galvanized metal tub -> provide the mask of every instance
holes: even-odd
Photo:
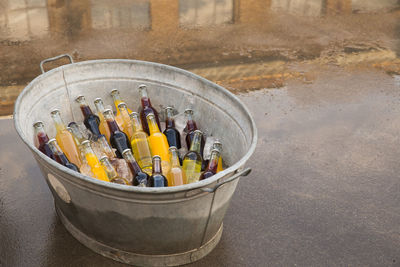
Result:
[[[97,60],[74,63],[69,55],[63,55],[41,62],[42,73],[25,88],[16,101],[14,113],[14,121],[17,132],[32,152],[53,195],[57,212],[67,230],[78,240],[89,248],[102,255],[127,264],[154,266],[171,266],[189,263],[204,257],[217,245],[222,233],[223,219],[240,177],[248,174],[251,170],[242,168],[255,149],[257,138],[256,126],[249,112],[239,99],[225,89],[207,80],[187,71],[166,65],[134,60]],[[118,88],[129,107],[139,107],[138,84],[147,84],[153,105],[158,108],[162,105],[172,105],[182,112],[187,106],[194,106],[197,115],[195,118],[200,129],[206,128],[209,135],[217,136],[224,145],[223,159],[230,167],[207,180],[187,185],[165,188],[145,188],[131,187],[99,181],[72,171],[49,159],[34,146],[34,136],[32,124],[38,120],[44,121],[50,138],[56,134],[48,111],[54,108],[60,108],[65,122],[82,120],[80,112],[72,101],[77,95],[83,94],[91,103],[95,97],[100,97],[107,103],[113,103],[109,93],[112,88]],[[71,63],[46,72],[43,71],[43,63],[57,59],[64,56],[70,57]]]

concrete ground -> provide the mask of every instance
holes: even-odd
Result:
[[[256,121],[259,133],[258,147],[247,164],[253,170],[250,175],[241,179],[224,220],[224,230],[220,243],[209,255],[192,266],[400,266],[400,149],[400,110],[399,11],[397,1],[321,1],[323,7],[307,6],[308,1],[297,1],[298,5],[279,6],[279,1],[234,1],[233,23],[182,30],[171,15],[162,21],[164,11],[162,1],[153,0],[152,5],[152,29],[133,33],[119,28],[112,31],[87,26],[89,4],[84,1],[66,6],[60,1],[47,1],[51,34],[20,41],[17,30],[0,34],[0,48],[7,53],[0,53],[0,109],[3,114],[10,114],[15,97],[25,84],[39,74],[37,66],[41,59],[71,50],[78,61],[93,58],[137,58],[170,64],[188,69],[224,86],[236,94],[248,106]],[[0,266],[125,266],[94,253],[75,240],[65,229],[55,213],[52,196],[31,154],[16,134],[11,119],[4,117],[0,123]],[[68,23],[64,25],[53,14],[61,14]],[[182,25],[191,20],[189,15],[179,20]],[[60,39],[53,39],[59,32],[68,34]],[[79,11],[68,17],[69,9]],[[103,45],[94,49],[96,42]],[[49,49],[43,49],[43,44],[48,44]],[[146,50],[145,43],[153,45]]]

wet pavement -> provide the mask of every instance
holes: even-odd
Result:
[[[208,0],[164,1],[160,0],[116,1],[69,1],[55,0],[15,1],[0,0],[0,115],[10,114],[16,97],[22,88],[40,73],[39,61],[68,51],[76,61],[103,58],[127,58],[154,61],[188,69],[224,86],[239,96],[248,106],[255,118],[259,132],[258,148],[247,165],[253,169],[251,175],[241,179],[224,221],[224,232],[220,242],[213,252],[192,266],[339,266],[398,266],[400,261],[400,196],[398,135],[400,131],[400,59],[400,11],[398,0],[371,1],[347,0],[297,1],[257,0],[246,1]],[[0,127],[0,266],[124,266],[92,252],[76,241],[64,228],[55,214],[51,195],[31,154],[16,135],[11,119],[1,119]]]

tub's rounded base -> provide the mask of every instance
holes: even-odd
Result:
[[[60,209],[59,210],[56,205],[56,211],[61,221],[67,230],[81,243],[95,252],[104,256],[123,263],[138,266],[174,266],[186,264],[194,262],[204,257],[214,249],[220,240],[223,229],[223,223],[213,238],[199,248],[182,253],[162,255],[147,255],[128,252],[113,248],[105,244],[99,242],[89,237],[80,231],[73,225],[67,219]]]

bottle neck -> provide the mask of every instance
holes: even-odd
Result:
[[[114,102],[120,102],[122,101],[120,95],[118,91],[113,91],[112,96]]]
[[[201,133],[197,132],[195,132],[190,148],[190,151],[195,151],[199,153],[200,153],[201,143]]]
[[[131,122],[133,129],[134,132],[139,131],[143,131],[143,129],[139,119],[138,116],[130,116]]]
[[[114,119],[107,119],[106,121],[111,133],[114,133],[121,130],[119,128],[118,125]]]
[[[77,139],[79,143],[83,142],[85,139],[82,134],[80,130],[79,129],[77,124],[70,124],[70,126],[69,126],[71,130],[71,132],[76,139]]]
[[[166,120],[166,128],[175,128],[175,122],[173,118],[167,117]]]
[[[159,133],[160,131],[160,130],[156,121],[155,117],[153,116],[148,116],[147,119],[150,135],[155,133]]]
[[[140,167],[134,158],[132,154],[133,153],[124,153],[123,156],[127,163],[131,171],[133,176],[135,177],[140,171],[141,173],[141,169]]]
[[[212,171],[210,172],[216,173],[217,171],[218,164],[219,158],[219,152],[215,151],[214,150],[211,154],[211,157],[209,163],[207,167],[207,171]]]
[[[118,176],[117,173],[114,168],[111,164],[107,157],[103,158],[100,161],[103,168],[106,172],[109,179],[112,179],[117,177]]]
[[[172,167],[180,167],[180,163],[177,150],[175,149],[171,150],[170,149],[171,157],[171,163]]]
[[[48,136],[47,135],[42,126],[36,126],[35,129],[35,135],[37,136],[39,144],[44,144],[48,142],[49,140]]]
[[[93,114],[92,110],[91,109],[88,105],[81,104],[80,107],[81,110],[83,115],[84,115],[85,118],[88,117],[88,116]]]
[[[142,107],[150,107],[152,106],[151,103],[150,99],[146,96],[147,97],[142,97],[141,100]]]
[[[104,110],[104,106],[102,101],[96,101],[95,104],[96,109],[99,114],[102,114]]]
[[[153,157],[153,160],[152,165],[153,163],[152,169],[152,173],[153,175],[157,174],[161,174],[162,173],[161,160],[161,159],[157,157]]]
[[[197,127],[196,122],[191,119],[192,120],[188,120],[186,125],[187,131],[187,132],[191,132],[196,130],[198,129]]]
[[[52,117],[56,127],[57,132],[58,131],[65,130],[66,128],[65,124],[64,123],[61,118],[60,114],[58,113],[54,114],[52,114]]]
[[[91,147],[90,144],[91,143],[84,143],[86,144],[82,145],[82,150],[85,155],[88,154],[94,154],[94,152]]]

